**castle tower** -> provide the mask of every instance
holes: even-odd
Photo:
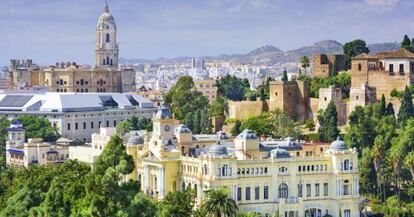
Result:
[[[103,67],[115,69],[118,68],[118,60],[119,48],[116,39],[117,28],[115,22],[114,18],[109,12],[109,7],[106,1],[103,12],[100,16],[98,20],[96,31],[96,37],[95,60],[95,66],[99,67]]]

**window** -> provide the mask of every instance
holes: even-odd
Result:
[[[328,196],[328,183],[324,183],[324,196]]]
[[[361,71],[362,69],[362,65],[360,64],[358,64],[358,71]]]
[[[257,185],[257,187],[255,187],[255,200],[259,200],[260,196],[260,189]]]
[[[245,198],[246,200],[250,200],[250,187],[246,187],[246,190],[245,195],[246,193]]]
[[[264,199],[268,199],[269,197],[268,186],[264,186]]]
[[[298,171],[301,172],[301,166],[298,166]]]
[[[347,210],[344,210],[344,217],[351,217],[351,212],[348,208]]]
[[[349,187],[346,183],[344,186],[343,184],[343,194],[344,196],[349,195]]]
[[[288,198],[288,186],[284,183],[282,183],[279,187],[279,198]]]
[[[242,197],[242,189],[243,188],[239,187],[237,189],[237,201],[241,201]]]
[[[404,64],[399,64],[399,72],[402,73],[404,72]]]
[[[67,125],[67,130],[70,130],[71,128],[71,126],[69,122]]]
[[[95,128],[94,127],[94,122],[91,122],[90,125],[91,125],[91,129]]]
[[[393,64],[389,64],[389,72],[392,72],[390,73],[394,72],[394,65]]]
[[[207,175],[207,166],[208,165],[204,164],[204,175]],[[183,148],[184,148],[184,147],[183,146]]]
[[[110,35],[111,34],[107,33],[105,39],[106,43],[109,43],[110,41]]]
[[[116,124],[116,120],[113,121],[113,125],[115,128]]]
[[[76,121],[75,126],[75,130],[78,130],[78,123]]]
[[[303,188],[302,184],[298,184],[298,197],[302,197],[303,195]]]
[[[349,161],[347,158],[344,162],[344,168],[343,169],[345,170],[349,170]]]
[[[86,129],[86,122],[83,122],[83,129]]]
[[[109,121],[106,121],[106,127],[109,127]]]
[[[306,184],[307,197],[311,197],[311,184]]]
[[[318,182],[316,185],[315,183],[315,196],[318,197],[320,193],[320,187]]]
[[[227,176],[227,168],[229,167],[225,164],[224,166],[223,164],[222,170],[222,174],[223,176]]]

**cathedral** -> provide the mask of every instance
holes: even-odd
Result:
[[[92,68],[79,65],[74,62],[63,62],[44,68],[42,68],[32,63],[32,60],[11,60],[9,70],[9,88],[13,90],[25,90],[44,89],[54,92],[132,92],[136,90],[135,83],[135,71],[132,69],[121,69],[118,64],[119,54],[119,47],[117,41],[117,28],[114,17],[110,13],[108,4],[105,3],[104,9],[98,20],[96,28],[95,62]]]

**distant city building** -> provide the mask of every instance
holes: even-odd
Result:
[[[194,81],[194,85],[195,89],[203,94],[203,96],[204,96],[209,99],[210,102],[214,101],[217,97],[218,92],[218,88],[216,86],[216,80],[214,79],[204,79],[202,80],[198,80]]]
[[[0,94],[0,115],[4,116],[9,119],[12,119],[24,115],[34,115],[46,118],[50,121],[53,126],[57,128],[59,133],[62,137],[84,141],[91,141],[91,133],[98,133],[100,127],[116,127],[121,121],[135,116],[139,118],[151,119],[157,110],[154,104],[150,101],[140,96],[133,94],[111,93],[38,93],[34,94],[26,93],[9,93],[7,94]]]
[[[23,125],[18,121],[13,121],[10,126],[7,130],[8,136],[6,139],[6,161],[7,165],[22,167],[27,167],[33,164],[37,164],[41,165],[50,164],[62,163],[69,157],[68,150],[69,144],[65,142],[61,143],[58,142],[53,144],[49,143],[43,142],[43,140],[38,138],[29,138],[27,143],[25,140],[25,129]]]
[[[37,65],[32,63],[32,60],[11,60],[9,68],[10,74],[9,83],[9,88],[14,90],[25,89],[30,89],[36,87],[47,87],[49,91],[58,92],[132,92],[136,90],[135,77],[135,70],[128,68],[118,69],[119,46],[116,39],[117,29],[113,16],[109,13],[109,9],[106,3],[104,9],[97,22],[96,31],[95,64],[92,69],[87,67],[78,65],[73,62],[63,62],[57,63],[44,69],[40,69]]]

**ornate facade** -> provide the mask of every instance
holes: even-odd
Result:
[[[9,80],[9,85],[10,89],[21,89],[44,88],[54,92],[132,92],[136,90],[135,77],[135,71],[132,69],[120,69],[118,65],[119,49],[117,41],[117,27],[113,16],[110,14],[108,5],[106,3],[104,9],[97,22],[96,31],[95,63],[92,68],[79,65],[73,62],[61,62],[43,69],[32,63],[32,60],[23,61],[15,60],[11,60],[9,69],[10,73]]]
[[[130,136],[126,145],[129,154],[133,155],[136,165],[136,170],[131,176],[139,181],[143,192],[155,198],[161,199],[169,192],[178,191],[189,188],[194,189],[197,203],[201,201],[204,191],[211,188],[229,188],[231,196],[237,203],[240,210],[260,213],[264,216],[304,216],[321,217],[327,213],[335,217],[356,217],[360,215],[360,207],[358,159],[356,150],[347,148],[344,142],[338,139],[331,144],[302,143],[289,138],[282,140],[259,141],[258,137],[250,130],[245,130],[232,141],[221,132],[207,143],[200,143],[195,137],[214,137],[210,135],[194,135],[185,125],[180,125],[173,119],[169,110],[164,108],[158,111],[154,120],[154,128],[152,134],[146,137],[135,135]]]

